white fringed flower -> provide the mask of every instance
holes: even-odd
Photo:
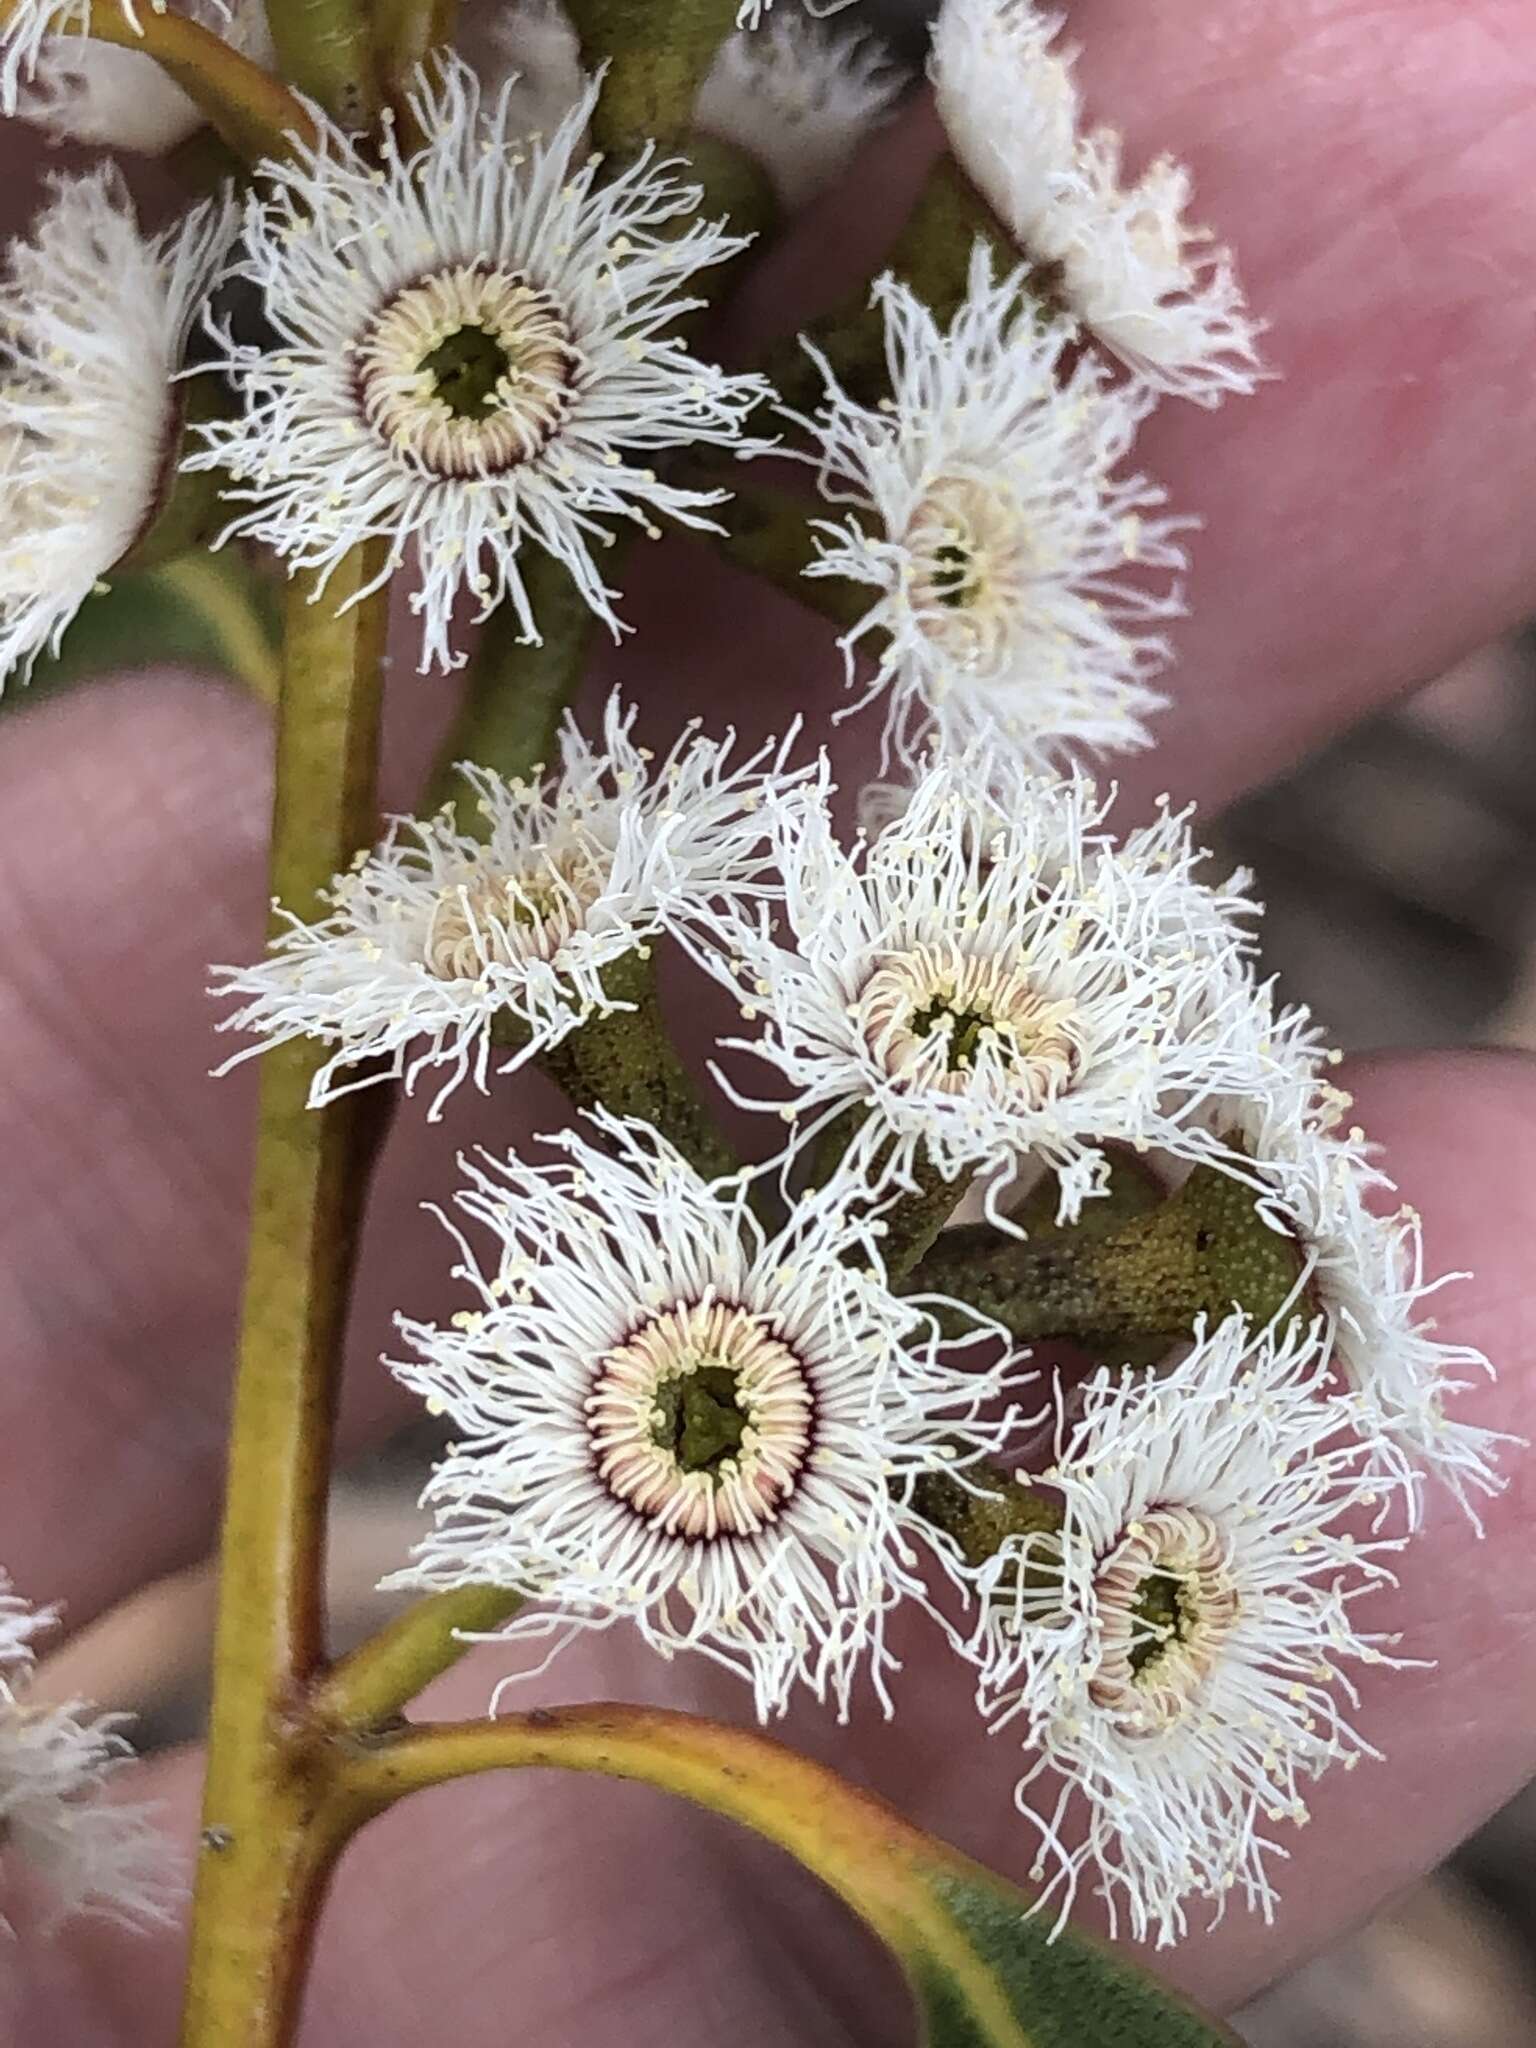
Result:
[[[737,18],[737,27],[746,30],[758,29],[771,9],[775,0],[741,0]],[[854,0],[803,0],[805,11],[815,17],[822,18],[833,15],[854,4]]]
[[[1194,522],[1157,515],[1166,494],[1124,466],[1147,403],[1133,387],[1112,385],[1101,366],[1086,357],[1065,369],[1073,326],[1032,303],[1024,271],[994,282],[986,248],[972,253],[968,295],[946,333],[912,291],[886,276],[873,293],[884,319],[892,395],[874,410],[851,401],[813,348],[828,383],[828,401],[812,420],[792,415],[816,442],[821,494],[854,508],[842,522],[817,521],[819,555],[805,573],[873,586],[880,594],[843,642],[853,683],[855,655],[870,640],[877,664],[862,701],[889,692],[887,735],[905,759],[929,720],[952,742],[981,731],[996,734],[1038,761],[1077,747],[1116,751],[1150,744],[1144,718],[1164,701],[1146,685],[1170,654],[1155,626],[1183,609],[1169,574],[1185,566],[1176,535]]]
[[[1426,1306],[1442,1287],[1465,1274],[1426,1278],[1420,1216],[1411,1206],[1394,1204],[1396,1190],[1359,1125],[1345,1125],[1353,1100],[1327,1078],[1339,1055],[1327,1052],[1304,1009],[1276,1013],[1269,987],[1249,997],[1253,1087],[1207,1103],[1201,1117],[1213,1134],[1237,1144],[1214,1162],[1239,1173],[1261,1190],[1260,1213],[1272,1227],[1295,1240],[1310,1271],[1309,1298],[1327,1319],[1333,1361],[1352,1426],[1368,1448],[1372,1470],[1405,1481],[1427,1471],[1448,1486],[1475,1524],[1472,1492],[1493,1495],[1506,1483],[1495,1468],[1499,1446],[1513,1439],[1447,1414],[1446,1403],[1493,1371],[1485,1355],[1471,1346],[1441,1342]],[[1417,1521],[1421,1489],[1405,1489],[1411,1518]]]
[[[1354,1447],[1339,1447],[1337,1410],[1323,1397],[1327,1349],[1317,1325],[1254,1341],[1240,1315],[1197,1329],[1188,1357],[1164,1376],[1103,1369],[1088,1384],[1078,1420],[1059,1422],[1056,1464],[1042,1477],[1065,1507],[1061,1533],[1014,1538],[990,1564],[983,1588],[983,1705],[997,1728],[1014,1723],[1038,1758],[1019,1785],[1019,1806],[1042,1840],[1035,1871],[1064,1916],[1085,1874],[1097,1880],[1114,1926],[1166,1946],[1186,1931],[1185,1901],[1208,1898],[1218,1919],[1233,1888],[1269,1919],[1274,1897],[1266,1862],[1283,1852],[1270,1830],[1307,1820],[1304,1784],[1331,1763],[1373,1754],[1344,1718],[1355,1699],[1345,1664],[1383,1662],[1383,1639],[1359,1632],[1352,1603],[1387,1575],[1374,1554],[1397,1545],[1358,1544],[1342,1524],[1377,1498]]]
[[[84,176],[59,178],[28,242],[12,244],[0,302],[0,681],[18,667],[26,674],[43,650],[54,651],[79,607],[142,534],[157,510],[183,415],[176,384],[187,335],[214,281],[235,230],[235,213],[228,201],[208,202],[158,238],[142,235],[118,171],[106,165]]]
[[[834,182],[851,161],[864,141],[884,123],[907,78],[877,38],[862,33],[840,34],[799,11],[778,14],[761,30],[739,29],[723,43],[701,89],[695,109],[695,125],[754,156],[765,169],[785,210],[797,210]]]
[[[885,1288],[868,1182],[845,1171],[804,1202],[773,1238],[753,1216],[744,1175],[707,1185],[647,1126],[599,1116],[593,1123],[614,1157],[568,1130],[554,1141],[569,1157],[563,1164],[476,1166],[458,1207],[496,1239],[495,1256],[482,1265],[455,1230],[479,1305],[446,1328],[401,1322],[418,1360],[393,1369],[462,1433],[426,1487],[438,1523],[398,1582],[439,1588],[492,1581],[542,1604],[509,1626],[507,1636],[556,1639],[630,1620],[660,1655],[699,1650],[749,1681],[760,1718],[780,1711],[798,1684],[845,1712],[862,1672],[888,1709],[886,1619],[902,1600],[927,1601],[913,1542],[934,1548],[907,1500],[917,1478],[995,1449],[1011,1420],[981,1422],[979,1411],[1013,1380],[1012,1364],[962,1370],[959,1347],[941,1342],[924,1307]]]
[[[697,301],[680,295],[697,272],[745,246],[715,223],[691,222],[700,195],[649,152],[600,181],[596,162],[575,165],[597,90],[592,84],[550,137],[520,140],[511,85],[484,104],[475,76],[458,58],[444,58],[434,82],[418,82],[411,103],[426,144],[410,156],[390,130],[378,160],[361,142],[323,124],[318,144],[264,167],[265,192],[249,200],[242,272],[260,287],[276,340],[266,348],[225,340],[228,370],[247,403],[242,418],[201,429],[206,444],[188,467],[227,466],[236,481],[225,495],[251,504],[226,531],[252,535],[324,578],[357,542],[387,541],[384,577],[415,543],[419,583],[410,601],[423,619],[423,667],[457,665],[450,632],[454,601],[467,592],[484,615],[506,600],[529,637],[538,634],[519,560],[526,543],[543,548],[566,566],[587,604],[617,633],[620,627],[592,550],[611,541],[614,518],[655,533],[663,515],[699,527],[719,497],[663,481],[646,461],[671,445],[733,445],[764,384],[696,360],[667,329]]]
[[[15,111],[59,138],[154,155],[164,155],[196,131],[207,119],[196,104],[154,59],[133,50],[84,37],[54,35],[41,46],[30,78],[20,89]],[[257,63],[270,67],[275,58],[263,0],[186,0],[185,13]]]
[[[1233,392],[1250,393],[1263,373],[1255,348],[1258,327],[1247,312],[1228,252],[1183,218],[1191,191],[1188,171],[1168,157],[1160,158],[1129,188],[1120,185],[1120,137],[1106,128],[1082,135],[1072,56],[1053,47],[1062,21],[1030,0],[945,0],[934,29],[931,71],[937,102],[951,150],[1027,259],[1059,269],[1061,299],[1098,341],[1155,389],[1213,406]]]
[[[351,1087],[402,1074],[409,1088],[424,1069],[447,1068],[430,1113],[469,1075],[483,1090],[494,1054],[505,1051],[504,1073],[563,1038],[590,1015],[632,1006],[605,989],[604,970],[640,950],[685,910],[698,909],[717,892],[751,891],[767,863],[752,818],[765,793],[793,785],[783,749],[765,749],[737,766],[730,762],[731,741],[706,741],[690,727],[659,766],[631,737],[633,717],[610,699],[600,748],[592,747],[570,723],[561,737],[561,774],[544,784],[506,781],[474,766],[462,770],[487,820],[484,838],[461,833],[447,810],[426,820],[398,819],[381,847],[332,884],[329,914],[312,924],[290,910],[265,959],[250,967],[216,969],[215,992],[244,1002],[219,1028],[255,1032],[260,1040],[227,1064],[298,1036],[313,1037],[336,1049],[315,1077],[312,1100],[318,1105]],[[496,1043],[498,1021],[515,1035]]]
[[[13,1685],[29,1671],[35,1660],[35,1639],[56,1625],[59,1616],[56,1609],[39,1610],[16,1594],[7,1575],[0,1571],[0,1670],[9,1685]]]
[[[1496,1466],[1501,1447],[1517,1443],[1515,1438],[1463,1420],[1447,1412],[1447,1402],[1494,1371],[1486,1356],[1474,1347],[1442,1341],[1426,1305],[1443,1287],[1467,1274],[1426,1275],[1421,1217],[1411,1205],[1401,1204],[1388,1216],[1371,1212],[1337,1149],[1332,1164],[1340,1179],[1330,1199],[1318,1205],[1318,1221],[1297,1234],[1319,1252],[1313,1285],[1331,1314],[1334,1363],[1347,1388],[1352,1425],[1371,1452],[1374,1467],[1391,1476],[1426,1472],[1448,1487],[1480,1531],[1472,1494],[1495,1495],[1507,1482]],[[1418,1515],[1418,1494],[1409,1495],[1414,1522]]]
[[[906,810],[849,853],[839,845],[823,789],[770,798],[765,810],[774,860],[783,878],[783,936],[774,928],[779,905],[724,905],[693,919],[703,961],[738,989],[756,1036],[722,1042],[768,1062],[785,1082],[783,1105],[744,1101],[798,1120],[801,1143],[843,1110],[866,1109],[852,1155],[905,1181],[925,1153],[947,1178],[1034,1161],[1058,1173],[1063,1221],[1108,1183],[1107,1143],[1161,1148],[1186,1159],[1209,1158],[1213,1141],[1195,1114],[1206,1091],[1247,1072],[1247,1044],[1229,1053],[1220,1020],[1195,1011],[1194,994],[1246,950],[1245,901],[1194,879],[1198,856],[1180,822],[1166,818],[1117,847],[1102,827],[1106,809],[1088,782],[1029,775],[980,748],[938,760],[915,787]]]
[[[55,1918],[89,1913],[133,1924],[170,1920],[175,1896],[164,1839],[153,1824],[150,1809],[103,1798],[103,1790],[131,1760],[132,1753],[120,1731],[122,1716],[103,1715],[82,1702],[35,1704],[28,1698],[37,1637],[55,1625],[56,1610],[36,1610],[12,1592],[8,1580],[0,1573],[0,1845],[35,1869],[48,1886]]]

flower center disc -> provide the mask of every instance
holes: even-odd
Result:
[[[1033,1107],[1051,1098],[1072,1082],[1078,1052],[1070,1029],[1077,1007],[1069,1001],[1047,999],[1036,991],[1021,968],[1004,959],[970,955],[952,944],[920,947],[884,961],[866,983],[856,1011],[874,1056],[893,1079],[958,1095],[968,1092],[981,1065],[1005,1077],[1009,1094]]]
[[[489,964],[512,968],[530,960],[553,958],[582,926],[588,909],[601,892],[606,874],[594,856],[582,848],[547,855],[517,874],[483,876],[444,892],[433,909],[424,950],[425,969],[440,980],[477,980]]]
[[[908,596],[926,637],[961,668],[994,668],[1006,658],[1015,640],[1017,614],[1040,570],[1036,543],[1020,518],[1016,497],[1005,485],[952,477],[938,483],[919,506],[905,537],[912,565]]]
[[[384,308],[357,352],[358,387],[370,427],[400,453],[439,475],[459,478],[497,474],[535,459],[557,433],[569,408],[581,359],[558,303],[518,274],[459,265],[406,286]]]
[[[1174,1507],[1154,1510],[1135,1523],[1101,1571],[1096,1583],[1101,1629],[1101,1658],[1087,1690],[1095,1705],[1109,1713],[1123,1736],[1151,1735],[1170,1727],[1185,1714],[1200,1693],[1220,1646],[1239,1618],[1240,1599],[1226,1566],[1226,1544],[1216,1524],[1198,1509]]]
[[[755,1534],[772,1522],[796,1484],[810,1449],[814,1409],[813,1393],[800,1360],[744,1309],[711,1302],[673,1309],[656,1317],[601,1359],[585,1409],[598,1475],[614,1496],[664,1532],[690,1538]]]

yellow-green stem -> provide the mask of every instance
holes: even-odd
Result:
[[[527,777],[554,764],[560,723],[579,683],[595,619],[566,569],[551,556],[532,550],[523,578],[542,639],[534,644],[524,640],[512,607],[502,606],[490,618],[477,651],[465,700],[445,747],[431,795],[431,805],[453,802],[459,831],[482,838],[488,823],[454,771],[464,761],[491,769],[506,778]]]
[[[750,1828],[788,1852],[832,1889],[896,1952],[923,2016],[923,2038],[1008,2048],[1044,2048],[1044,2044],[1124,2042],[1127,2048],[1214,2048],[1237,2040],[1089,1936],[1068,1928],[1054,1945],[1043,1927],[1027,1918],[1028,1897],[937,1839],[924,1834],[885,1802],[762,1736],[662,1709],[604,1703],[399,1731],[353,1747],[338,1774],[338,1790],[361,1812],[379,1812],[409,1793],[479,1773],[504,1769],[553,1768],[631,1779],[693,1802]]]
[[[305,1693],[324,1657],[323,1566],[334,1405],[361,1190],[353,1159],[365,1136],[353,1097],[319,1111],[307,1107],[310,1083],[323,1051],[306,1041],[271,1050],[263,1062],[250,1240],[230,1438],[204,1818],[182,2039],[185,2048],[280,2048],[296,2009],[316,1891],[340,1839],[327,1840],[325,1783],[303,1729]],[[335,607],[370,579],[378,564],[370,549],[353,555],[315,605],[302,578],[291,587],[279,708],[271,870],[272,892],[301,915],[316,909],[315,893],[375,832],[374,788],[385,600],[376,594],[338,616]]]
[[[267,0],[267,14],[282,73],[297,89],[320,104],[346,128],[360,127],[379,110],[380,82],[370,19],[371,0]]]
[[[899,1950],[910,1944],[911,1931],[900,1895],[898,1858],[921,1851],[925,1841],[911,1824],[869,1794],[851,1794],[830,1771],[759,1736],[664,1709],[602,1703],[411,1729],[356,1751],[345,1774],[349,1794],[359,1805],[379,1811],[412,1792],[471,1775],[511,1768],[557,1768],[647,1783],[734,1819],[773,1841],[822,1878]],[[893,1881],[885,1885],[880,1861],[870,1855],[872,1838],[879,1841]]]
[[[430,1595],[414,1603],[368,1641],[337,1662],[311,1696],[316,1719],[336,1729],[359,1733],[388,1722],[465,1653],[465,1638],[490,1633],[511,1619],[521,1604],[520,1596],[498,1586],[469,1586]]]
[[[530,776],[553,759],[559,724],[579,682],[594,618],[565,569],[550,556],[534,552],[524,575],[543,639],[535,644],[521,638],[514,611],[504,606],[491,617],[477,651],[465,700],[438,765],[431,802],[458,801],[462,788],[454,766],[467,759],[509,778]],[[334,1666],[313,1689],[310,1706],[318,1726],[363,1730],[392,1718],[465,1652],[464,1636],[494,1630],[518,1609],[520,1597],[497,1587],[476,1586],[423,1597]],[[479,834],[487,822],[471,800],[457,802],[459,829]]]
[[[640,148],[650,139],[673,143],[687,133],[696,96],[720,43],[734,28],[738,0],[614,0],[570,0],[569,10],[587,69],[609,64],[592,124],[593,142],[601,150],[622,152]]]

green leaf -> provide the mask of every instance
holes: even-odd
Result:
[[[938,1865],[923,1880],[938,1917],[914,1929],[914,1940],[902,1957],[921,2014],[927,2048],[1109,2048],[1227,2048],[1237,2037],[1184,2003],[1158,1981],[1109,1948],[1070,1931],[1048,1941],[1049,1921],[1021,1918],[1028,1901],[1010,1887],[980,1871]]]

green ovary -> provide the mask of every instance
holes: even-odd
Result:
[[[423,358],[418,368],[433,379],[435,394],[457,419],[481,420],[496,407],[498,388],[513,366],[503,343],[478,324],[465,324],[450,334]]]
[[[731,1366],[706,1363],[685,1374],[669,1380],[657,1389],[656,1406],[660,1414],[652,1429],[652,1440],[658,1447],[670,1452],[684,1472],[713,1474],[739,1454],[749,1419],[740,1405],[738,1375]]]
[[[1184,1587],[1178,1577],[1162,1572],[1154,1572],[1142,1581],[1136,1592],[1132,1610],[1139,1634],[1127,1653],[1132,1673],[1137,1678],[1164,1655],[1170,1644],[1186,1640],[1190,1618],[1185,1603]],[[1141,1634],[1143,1630],[1157,1631],[1153,1634]]]

